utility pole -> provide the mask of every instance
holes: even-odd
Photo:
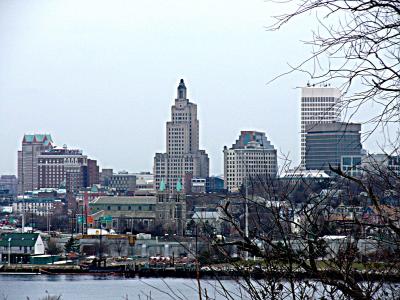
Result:
[[[81,223],[81,233],[83,237],[84,231],[84,207],[82,204],[81,208],[81,219],[80,217]],[[81,203],[83,204],[85,203]]]
[[[248,237],[249,235],[248,220],[248,188],[248,179],[246,176],[245,197],[245,237],[249,238]]]
[[[247,238],[249,237],[248,218],[248,182],[248,177],[246,173],[245,186],[245,237]],[[245,251],[245,260],[248,260],[248,251]]]
[[[47,228],[48,234],[50,237],[50,228],[49,213],[49,203],[46,203],[47,220]]]
[[[25,229],[25,202],[23,199],[22,212],[22,233],[26,232],[25,231],[24,227]]]
[[[11,236],[8,240],[8,266],[10,266],[11,260],[10,261],[11,255]]]

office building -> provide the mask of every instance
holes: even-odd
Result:
[[[365,172],[374,174],[378,174],[386,172],[391,175],[395,177],[400,176],[400,156],[395,153],[388,154],[386,153],[380,153],[376,154],[369,154],[364,156],[361,163],[361,169]]]
[[[109,186],[109,183],[111,178],[113,174],[113,169],[107,168],[108,169],[103,168],[100,173],[99,177],[100,183],[103,186]]]
[[[191,188],[190,192],[196,194],[202,193],[206,193],[206,178],[201,178],[194,177],[191,181]]]
[[[267,138],[263,132],[251,131],[241,131],[239,138],[232,146],[229,150],[225,145],[224,150],[224,178],[225,188],[232,192],[237,191],[244,183],[246,178],[250,180],[263,180],[269,177],[275,177],[277,173],[277,151]]]
[[[336,122],[334,123],[329,123],[311,124],[306,127],[306,142],[305,165],[306,169],[311,170],[323,170],[329,174],[331,174],[330,165],[334,168],[339,167],[342,159],[342,157],[361,156],[362,152],[361,137],[361,124]]]
[[[22,194],[26,191],[31,191],[36,189],[39,187],[38,174],[38,155],[42,152],[53,148],[53,141],[50,134],[25,134],[22,141],[22,149],[18,151],[18,193]]]
[[[149,172],[140,172],[138,173],[133,173],[136,177],[136,188],[135,193],[141,192],[144,193],[148,192],[151,193],[155,192],[154,179],[154,175]]]
[[[355,177],[358,177],[362,175],[362,170],[361,165],[363,156],[361,155],[344,155],[342,156],[341,157],[340,165],[341,171],[342,171],[348,175]]]
[[[87,159],[87,174],[84,187],[91,187],[96,184],[99,184],[100,182],[100,177],[99,166],[97,165],[97,161],[92,159]]]
[[[0,178],[0,190],[6,191],[7,190],[9,194],[14,195],[18,194],[17,193],[18,184],[18,180],[16,176],[14,175],[1,175]]]
[[[65,146],[62,148],[54,147],[53,149],[41,152],[37,157],[38,161],[38,183],[40,188],[58,188],[62,187],[71,192],[78,192],[83,187],[85,187],[85,178],[87,175],[87,156],[82,154],[82,150],[69,149]]]
[[[133,194],[136,188],[136,175],[132,174],[129,173],[125,171],[121,171],[116,174],[114,174],[110,177],[108,187],[114,189],[119,193],[129,193]]]
[[[301,165],[304,169],[305,163],[305,142],[306,126],[309,126],[313,124],[338,122],[340,119],[340,102],[341,94],[339,89],[327,86],[321,87],[311,86],[309,85],[301,89]]]
[[[224,180],[222,177],[218,176],[211,176],[206,179],[206,192],[209,193],[222,193],[226,191],[224,187]]]
[[[187,90],[183,79],[181,79],[177,90],[177,97],[174,104],[171,109],[171,120],[166,123],[166,153],[156,153],[154,160],[154,172],[156,189],[172,191],[178,186],[182,186],[184,190],[190,190],[191,178],[196,177],[207,178],[209,173],[209,158],[205,151],[199,149],[199,122],[197,118],[197,105],[189,101],[187,97]]]

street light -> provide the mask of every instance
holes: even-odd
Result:
[[[8,266],[10,266],[11,249],[11,236],[8,240]]]

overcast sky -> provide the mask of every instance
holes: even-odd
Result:
[[[198,104],[200,127],[200,146],[210,154],[211,174],[223,174],[223,145],[232,145],[241,130],[263,130],[279,152],[289,154],[294,163],[299,162],[299,86],[304,86],[309,79],[300,74],[290,75],[267,86],[269,80],[288,69],[287,64],[298,62],[311,51],[299,41],[308,38],[315,18],[303,18],[278,32],[267,32],[265,28],[282,7],[262,0],[204,0],[198,1],[176,0],[127,1],[45,0],[26,1],[0,0],[0,174],[16,174],[17,154],[24,133],[50,133],[56,144],[82,149],[90,157],[98,160],[101,167],[133,171],[151,171],[155,152],[165,152],[165,123],[169,118],[179,79],[184,77],[190,100]],[[377,144],[373,140],[366,143],[368,149],[377,150]]]

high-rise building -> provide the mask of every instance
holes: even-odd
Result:
[[[276,177],[278,167],[277,162],[277,151],[267,138],[263,132],[251,131],[241,131],[239,138],[231,148],[224,147],[224,180],[225,188],[231,191],[237,191],[243,184],[246,178],[252,180],[263,180],[269,177]]]
[[[306,127],[306,143],[305,166],[307,170],[323,170],[331,174],[330,165],[335,168],[339,167],[342,161],[342,158],[357,157],[361,160],[362,149],[361,140],[361,124],[336,122],[332,123],[311,124]]]
[[[308,86],[301,89],[301,165],[304,169],[305,163],[305,128],[309,125],[321,123],[331,123],[340,121],[340,107],[339,109],[341,95],[340,90],[332,87],[322,87]]]
[[[18,192],[21,194],[27,191],[31,191],[37,189],[39,184],[38,179],[38,156],[42,151],[49,150],[53,148],[53,142],[50,134],[25,134],[22,143],[22,149],[18,153]]]
[[[206,178],[209,173],[209,160],[208,156],[204,150],[199,150],[199,122],[197,118],[197,105],[191,102],[187,98],[187,91],[183,79],[181,79],[177,90],[177,97],[174,104],[171,109],[171,120],[166,123],[166,153],[156,153],[154,160],[154,170],[156,189],[172,191],[178,186],[182,186],[185,190],[191,183],[191,178],[196,177]]]
[[[100,174],[99,170],[99,166],[97,165],[97,161],[92,159],[87,159],[87,176],[85,182],[85,186],[87,187],[91,187],[95,184],[99,184],[100,182],[99,174]]]
[[[57,188],[64,187],[70,192],[78,192],[83,187],[85,187],[85,177],[87,173],[87,156],[82,154],[82,150],[68,149],[65,145],[62,149],[56,147],[50,150],[44,151],[37,156],[38,162],[38,180],[39,188]]]

